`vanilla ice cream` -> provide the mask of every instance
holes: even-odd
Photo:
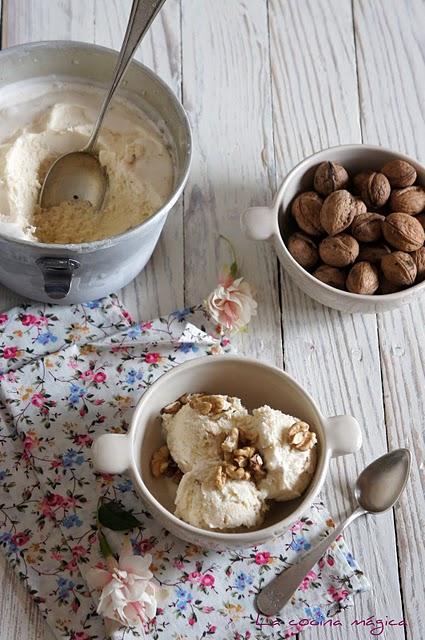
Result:
[[[279,501],[287,501],[301,496],[311,481],[316,465],[317,454],[315,445],[306,450],[300,450],[290,445],[289,432],[291,427],[298,422],[297,418],[285,414],[266,405],[253,411],[251,426],[258,434],[257,446],[263,458],[267,472],[265,477],[259,484],[259,489],[265,493],[268,499],[273,499]]]
[[[228,480],[221,486],[217,486],[217,469],[219,465],[215,462],[196,466],[189,472],[184,474],[178,487],[175,502],[176,506],[175,515],[194,526],[206,529],[232,529],[240,527],[254,527],[262,523],[266,509],[264,494],[258,490],[254,483],[248,480]]]
[[[84,85],[73,85],[59,81],[35,80],[30,82],[20,82],[3,89],[0,99],[0,233],[18,238],[42,242],[65,243],[89,242],[117,235],[139,224],[158,210],[167,200],[172,190],[174,178],[173,159],[169,144],[159,129],[146,114],[121,98],[114,98],[104,121],[97,144],[99,159],[108,176],[109,186],[104,205],[98,213],[87,203],[65,203],[49,210],[39,211],[37,204],[42,181],[52,161],[61,154],[81,149],[87,142],[98,114],[104,95],[103,91]]]
[[[238,398],[219,395],[202,397],[201,403],[197,409],[196,399],[181,405],[180,409],[174,414],[163,413],[162,422],[168,448],[172,457],[184,474],[189,471],[198,463],[209,462],[222,456],[221,445],[227,433],[233,424],[232,419],[247,415],[247,411]],[[210,404],[211,408],[208,413],[202,413],[202,403],[208,402],[208,398],[214,398],[214,402]],[[217,403],[220,403],[220,407],[216,407]]]

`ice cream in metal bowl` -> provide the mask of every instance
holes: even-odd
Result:
[[[136,407],[128,434],[106,434],[97,439],[93,447],[93,463],[98,471],[106,473],[128,473],[146,506],[160,523],[175,535],[191,543],[218,550],[254,546],[281,534],[306,511],[317,496],[326,478],[331,458],[356,452],[361,446],[361,432],[357,421],[351,416],[324,417],[311,397],[295,380],[278,368],[244,357],[224,355],[196,359],[181,365],[163,375],[145,393]],[[205,446],[195,441],[188,457],[186,449],[179,447],[178,436],[171,445],[172,452],[185,472],[178,486],[171,478],[155,477],[151,466],[152,458],[164,443],[161,412],[165,406],[188,393],[194,394],[207,391],[217,397],[222,396],[241,399],[240,405],[235,401],[234,411],[244,420],[244,412],[253,416],[257,425],[263,424],[267,427],[258,441],[263,453],[273,442],[273,431],[289,429],[293,422],[282,423],[292,415],[308,424],[315,442],[313,471],[301,487],[295,475],[286,487],[279,479],[278,460],[268,457],[265,463],[278,469],[265,483],[242,483],[229,479],[224,491],[232,493],[235,501],[235,514],[241,519],[227,522],[230,513],[219,504],[221,492],[208,493],[206,505],[202,503],[204,495],[198,491],[204,481],[217,480],[216,445],[212,440]],[[206,451],[213,458],[212,462],[201,460],[201,465],[192,464],[198,450],[200,459]],[[267,509],[262,514],[262,495],[264,491],[278,499],[268,500]],[[179,423],[175,436],[185,433],[188,424],[184,420]],[[287,455],[288,449],[276,449],[272,447],[267,451]],[[251,522],[244,509],[248,505],[253,515]],[[214,521],[206,514],[207,508],[216,515]],[[234,530],[225,528],[222,523],[235,525]],[[196,514],[196,504],[203,513]],[[248,526],[236,526],[241,523]]]

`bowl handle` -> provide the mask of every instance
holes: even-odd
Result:
[[[119,474],[124,472],[130,467],[131,455],[130,438],[124,434],[104,434],[95,440],[92,446],[92,461],[95,471],[102,473],[115,474]]]
[[[274,206],[270,207],[263,206],[265,207],[251,207],[241,214],[240,222],[243,233],[250,238],[256,240],[267,240],[276,233],[278,233],[276,212]]]
[[[361,448],[362,442],[362,434],[359,423],[353,416],[347,415],[329,417],[325,422],[327,443],[331,451],[331,456],[336,457],[356,452]]]

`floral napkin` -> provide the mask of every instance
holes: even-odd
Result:
[[[199,355],[211,355],[229,349],[228,341],[207,334],[201,307],[186,309],[154,321],[134,324],[115,296],[91,303],[60,308],[48,305],[24,305],[0,316],[0,545],[25,582],[57,638],[73,640],[100,640],[106,637],[102,620],[96,613],[96,603],[84,579],[88,569],[101,561],[96,529],[96,507],[101,496],[115,500],[134,513],[142,524],[128,534],[135,554],[151,554],[154,580],[161,588],[156,616],[143,631],[148,639],[196,640],[209,637],[237,640],[291,637],[304,627],[306,619],[319,623],[349,605],[353,594],[369,589],[368,582],[341,538],[307,577],[279,618],[267,619],[255,612],[254,597],[259,588],[322,538],[333,523],[323,504],[316,504],[281,538],[262,546],[235,552],[211,552],[183,542],[160,527],[134,493],[130,479],[124,476],[95,475],[90,462],[90,449],[93,439],[105,431],[121,432],[127,429],[135,403],[147,387],[168,369]],[[115,545],[123,543],[124,534],[110,533],[110,541]],[[138,631],[122,630],[116,637],[139,637]]]

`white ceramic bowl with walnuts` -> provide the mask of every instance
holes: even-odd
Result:
[[[166,528],[179,538],[203,547],[219,550],[255,546],[283,533],[308,508],[318,495],[327,476],[331,458],[352,453],[360,449],[362,438],[358,422],[351,416],[324,417],[309,394],[291,377],[276,367],[243,357],[224,355],[197,358],[174,368],[162,376],[145,392],[135,409],[128,434],[104,434],[94,442],[92,454],[95,470],[105,473],[128,473],[131,477],[136,490],[154,517]],[[317,436],[317,463],[312,480],[305,492],[300,498],[286,502],[272,502],[262,525],[256,529],[246,529],[235,532],[222,532],[215,530],[206,530],[190,525],[174,515],[174,502],[177,486],[172,480],[154,477],[151,470],[151,457],[164,442],[161,426],[160,415],[162,408],[187,393],[206,392],[213,394],[222,394],[239,397],[247,409],[251,410],[266,404],[285,413],[295,416],[308,423]]]
[[[425,167],[412,158],[388,149],[368,145],[354,144],[330,148],[306,158],[291,171],[281,185],[270,207],[252,207],[242,214],[241,222],[244,232],[253,239],[271,241],[284,268],[300,288],[312,298],[325,305],[344,312],[376,313],[395,309],[415,299],[425,291],[425,280],[415,279],[416,267],[413,263],[412,253],[423,241],[419,220],[424,224],[425,212],[422,187],[414,193],[416,186],[392,190],[389,199],[388,182],[375,177],[362,183],[362,177],[352,180],[363,171],[380,171],[387,163],[397,160],[406,162],[416,170],[415,184],[425,188]],[[311,192],[303,197],[311,200],[306,207],[314,211],[318,197],[321,202],[320,218],[327,228],[316,235],[316,228],[307,229],[310,234],[298,228],[294,219],[294,201],[302,192]],[[315,193],[314,189],[326,187],[326,175],[319,176],[319,185],[315,184],[315,174],[320,164],[331,162],[344,167],[350,176],[350,183],[346,185],[344,172],[335,179],[341,181],[332,197]],[[406,236],[403,232],[403,251],[398,250],[396,237],[394,246],[388,243],[394,229],[398,234],[398,226],[407,224],[407,236],[421,236],[418,243],[407,246]],[[353,209],[353,202],[348,203],[347,189],[357,198],[368,201],[366,208],[360,201],[358,211],[348,220],[343,220],[347,207]],[[389,257],[383,258],[376,254],[377,244],[369,241],[380,234],[383,220],[387,231],[384,239],[380,238],[378,251],[388,251]],[[331,211],[336,207],[340,210],[341,233],[335,227],[335,217]],[[385,278],[384,271],[405,283],[396,287]],[[305,268],[292,256],[301,248]],[[419,258],[425,269],[425,249],[422,245]],[[401,183],[412,184],[408,176],[397,176]],[[319,262],[327,262],[320,267],[317,263],[317,252],[320,245]],[[380,199],[387,202],[385,210],[380,209]],[[350,262],[357,266],[351,273],[347,266]],[[357,242],[353,234],[360,238],[365,238],[367,242]],[[353,293],[362,286],[367,293]],[[396,213],[390,214],[399,208],[403,213],[402,218]],[[412,202],[415,210],[407,212]],[[375,202],[370,203],[369,197],[375,198]],[[315,225],[314,214],[310,221]],[[320,185],[320,176],[324,184]]]

